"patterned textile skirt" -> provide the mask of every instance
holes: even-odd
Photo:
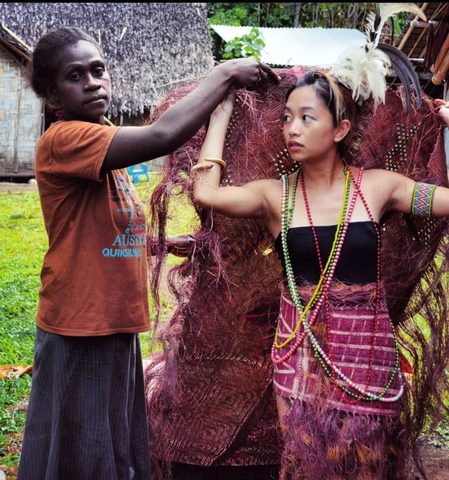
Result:
[[[402,393],[405,383],[398,366],[398,349],[386,306],[383,288],[380,293],[380,305],[376,308],[376,284],[346,286],[335,281],[329,292],[328,301],[324,302],[311,328],[313,335],[326,354],[333,369],[338,369],[345,377],[330,374],[331,370],[326,362],[327,374],[322,362],[317,359],[308,334],[291,356],[281,363],[275,364],[274,375],[274,388],[285,410],[281,422],[285,443],[282,459],[281,480],[393,480],[407,478],[406,433],[400,422],[401,405],[405,397]],[[295,340],[285,343],[292,336],[298,321],[298,310],[284,289],[278,323],[277,345],[287,345],[276,349],[276,357],[280,359],[287,354]],[[299,287],[299,293],[305,304],[311,296],[313,287]],[[361,395],[354,384],[364,393],[368,392],[378,399]],[[296,336],[301,336],[304,328],[301,324]],[[307,319],[312,322],[312,310]]]
[[[22,451],[17,480],[150,480],[150,456],[142,361],[138,334],[119,334],[95,337],[71,337],[52,334],[37,328],[35,344],[33,377]]]

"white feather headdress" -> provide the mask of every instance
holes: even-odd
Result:
[[[364,47],[349,49],[340,57],[337,64],[331,69],[329,73],[350,89],[356,102],[366,100],[372,96],[374,101],[374,109],[380,102],[385,103],[386,78],[393,70],[399,78],[404,86],[406,94],[407,113],[411,106],[411,94],[410,83],[414,86],[418,99],[418,108],[421,102],[421,91],[418,77],[409,59],[398,48],[380,42],[383,27],[389,18],[400,12],[413,12],[425,21],[428,20],[422,11],[415,3],[396,3],[390,4],[380,3],[376,11],[370,13],[367,17],[367,24],[365,31],[368,42]]]

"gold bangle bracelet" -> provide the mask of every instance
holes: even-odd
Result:
[[[220,165],[221,165],[223,171],[227,166],[227,164],[223,159],[217,158],[206,157],[205,159],[204,157],[204,161],[207,161],[219,164]]]
[[[195,164],[191,169],[191,171],[201,171],[211,169],[213,166],[213,164]]]

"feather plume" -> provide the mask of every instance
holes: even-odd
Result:
[[[365,33],[369,42],[374,42],[376,48],[379,43],[381,34],[386,21],[391,17],[394,17],[397,13],[406,12],[414,13],[420,17],[423,21],[427,21],[427,18],[423,11],[414,3],[379,3],[379,5],[375,12],[370,12],[367,16],[367,24],[365,29]]]
[[[365,31],[368,42],[364,47],[350,49],[346,51],[329,73],[334,76],[342,83],[352,90],[354,101],[363,101],[373,96],[375,110],[380,102],[385,103],[386,79],[388,74],[394,72],[403,85],[406,99],[406,113],[410,111],[412,99],[411,84],[414,88],[417,96],[417,108],[421,105],[422,96],[419,79],[413,66],[405,54],[395,47],[379,42],[382,30],[387,20],[400,12],[409,12],[414,13],[426,21],[427,19],[423,11],[415,3],[380,3],[375,13],[371,12],[367,17],[367,25]]]
[[[374,48],[374,44],[370,44],[362,48],[355,47],[346,51],[329,73],[335,77],[352,91],[352,94],[355,101],[361,101],[366,100],[372,96],[374,101],[374,109],[381,102],[385,103],[386,80],[391,64],[389,57],[382,50]]]

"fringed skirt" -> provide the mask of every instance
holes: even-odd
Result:
[[[311,332],[327,357],[327,361],[316,357],[309,334],[294,352],[281,363],[275,364],[274,375],[274,387],[285,409],[281,422],[285,443],[282,459],[281,480],[395,480],[407,478],[406,457],[407,436],[400,422],[403,386],[404,382],[398,366],[398,349],[382,289],[380,305],[376,305],[376,284],[349,286],[334,282],[330,289],[327,301],[323,303],[314,322],[312,311],[307,318],[312,323]],[[304,332],[304,324],[299,327],[296,336],[292,335],[298,322],[298,310],[291,300],[288,292],[283,291],[278,327],[277,345],[287,344],[281,348],[276,348],[275,358],[280,359],[288,353],[295,341]],[[299,293],[305,304],[311,296],[312,287],[299,287]],[[365,392],[379,398],[369,398]],[[286,342],[291,336],[293,341]]]
[[[122,334],[94,337],[69,337],[48,333],[38,328],[36,334],[34,364],[31,392],[18,475],[19,480],[150,480],[150,454],[142,361],[138,334]]]

